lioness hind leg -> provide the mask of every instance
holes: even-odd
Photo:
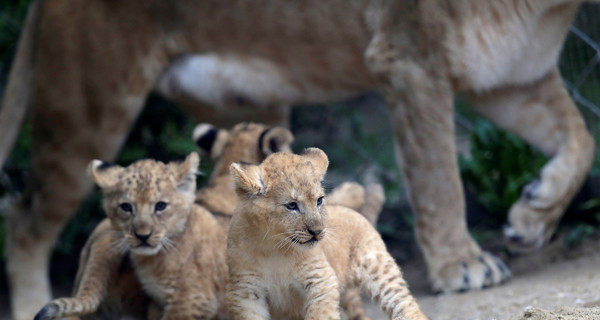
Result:
[[[34,144],[31,173],[27,191],[17,205],[12,208],[7,217],[7,269],[10,281],[13,318],[18,320],[29,319],[51,298],[50,285],[47,278],[48,261],[51,250],[64,224],[91,189],[91,182],[85,173],[87,163],[93,158],[113,159],[126,137],[128,130],[142,105],[132,107],[122,107],[129,112],[108,115],[100,122],[120,124],[115,126],[98,127],[94,130],[86,128],[86,124],[68,125],[81,120],[75,118],[66,110],[56,113],[56,119],[53,115],[37,116],[34,120]],[[52,137],[44,137],[50,130]]]
[[[64,131],[65,125],[43,126],[38,123],[47,119],[34,121],[34,142],[38,146],[33,150],[31,173],[27,191],[19,202],[12,208],[7,217],[7,270],[10,278],[12,310],[14,319],[32,319],[34,314],[51,298],[50,285],[47,278],[48,259],[52,248],[65,223],[91,189],[91,182],[85,174],[87,163],[92,158],[110,159],[114,158],[126,136],[129,126],[135,117],[131,115],[122,128],[91,131],[83,126]],[[54,137],[62,137],[57,140],[40,138],[45,129],[51,129]],[[123,123],[127,118],[120,117],[108,120]],[[69,114],[62,114],[63,120],[70,118]]]
[[[115,157],[126,137],[130,127],[138,115],[158,73],[163,69],[166,59],[156,48],[155,44],[142,41],[132,41],[120,26],[127,25],[131,18],[127,15],[106,19],[63,19],[62,17],[84,17],[107,12],[120,11],[115,6],[128,4],[122,3],[109,5],[100,1],[66,6],[53,5],[46,1],[38,28],[36,75],[32,90],[35,94],[32,104],[33,142],[30,179],[25,194],[20,201],[9,213],[6,220],[7,240],[7,269],[11,290],[11,306],[14,320],[30,320],[42,306],[50,300],[50,286],[47,276],[50,251],[65,223],[91,189],[92,183],[86,175],[87,164],[93,158],[110,160]],[[106,32],[90,33],[89,30],[105,30]]]
[[[19,320],[32,319],[36,312],[51,299],[50,284],[47,277],[50,252],[65,223],[91,189],[91,181],[86,175],[86,168],[91,158],[110,159],[115,157],[126,137],[130,127],[143,106],[143,96],[125,97],[111,92],[112,85],[107,84],[107,91],[102,91],[102,86],[82,88],[82,84],[76,80],[53,83],[52,79],[56,74],[73,72],[56,61],[45,63],[42,59],[38,68],[38,83],[47,85],[37,90],[33,110],[33,144],[30,179],[24,196],[11,210],[7,217],[7,270],[10,282],[13,319]]]
[[[592,165],[595,147],[594,140],[587,130],[581,115],[570,98],[562,83],[558,70],[554,70],[535,83],[529,85],[509,87],[474,96],[473,100],[475,109],[498,125],[516,134],[552,158],[543,168],[538,179],[532,182],[523,189],[522,196],[510,209],[509,218],[510,226],[505,229],[506,236],[511,240],[515,250],[521,250],[537,248],[549,240],[566,207],[582,184]]]
[[[402,59],[399,53],[394,52],[395,47],[382,33],[373,39],[366,53],[366,60],[375,76],[381,81],[389,111],[396,140],[396,147],[398,162],[402,167],[405,184],[408,190],[409,199],[416,216],[415,230],[417,239],[426,259],[430,280],[435,291],[448,291],[467,290],[499,284],[510,277],[510,273],[504,263],[488,254],[483,252],[467,231],[463,190],[459,175],[454,136],[453,107],[453,92],[445,76],[438,74],[436,68],[424,69],[413,59]]]

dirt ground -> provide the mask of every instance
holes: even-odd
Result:
[[[513,272],[513,278],[507,283],[499,287],[458,294],[432,295],[429,291],[421,261],[417,261],[401,266],[415,296],[422,309],[431,320],[472,320],[481,319],[534,320],[559,319],[564,320],[587,319],[600,319],[600,236],[597,236],[574,248],[567,247],[560,238],[539,252],[506,259]],[[373,320],[387,319],[373,302],[368,302],[367,311]]]

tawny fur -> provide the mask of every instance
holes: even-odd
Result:
[[[39,319],[82,316],[87,319],[112,319],[125,316],[138,319],[159,319],[161,311],[159,305],[150,299],[135,276],[127,248],[123,246],[123,235],[112,227],[109,219],[104,219],[91,234],[82,251],[73,296],[52,301],[40,315]],[[228,230],[230,219],[238,200],[228,168],[231,163],[238,161],[258,164],[275,151],[289,151],[293,136],[287,129],[252,123],[242,123],[237,125],[230,131],[216,128],[208,124],[198,124],[193,137],[202,151],[216,163],[208,185],[197,192],[196,203],[211,212],[224,230]],[[376,220],[383,204],[384,198],[381,186],[376,184],[368,185],[368,192],[358,183],[345,183],[332,191],[328,201],[353,208],[371,219]],[[354,289],[348,289],[343,294],[342,307],[350,319],[368,319],[363,310],[359,292]]]
[[[281,122],[288,113],[287,104],[338,99],[377,87],[385,96],[407,187],[415,214],[417,240],[423,250],[434,290],[447,291],[486,287],[500,283],[510,277],[503,264],[480,249],[470,236],[466,227],[463,193],[455,154],[452,98],[457,91],[468,93],[477,111],[541,149],[552,158],[540,175],[540,180],[531,184],[510,211],[508,234],[520,247],[537,248],[548,240],[562,214],[591,167],[595,143],[559,78],[556,58],[580,0],[498,0],[414,1],[408,0],[304,1],[298,2],[263,0],[250,3],[243,1],[112,1],[36,0],[30,9],[0,113],[0,162],[6,155],[27,109],[32,114],[33,140],[31,180],[21,201],[7,215],[7,267],[13,315],[16,320],[28,320],[51,297],[46,274],[50,249],[68,218],[92,186],[83,176],[88,158],[114,159],[148,94],[154,88],[179,101],[198,100],[216,107],[183,104],[201,120],[220,123],[252,119],[267,122]]]
[[[391,319],[427,319],[411,295],[399,269],[388,252],[380,236],[364,217],[352,210],[341,206],[329,206],[325,204],[322,180],[328,165],[327,156],[319,149],[311,148],[305,150],[302,155],[280,152],[269,156],[260,166],[235,163],[230,166],[240,200],[231,221],[227,249],[227,262],[229,267],[230,281],[227,286],[227,307],[233,319],[339,319],[340,292],[350,285],[359,284],[376,300]]]

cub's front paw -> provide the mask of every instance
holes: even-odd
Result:
[[[34,319],[35,320],[46,320],[55,319],[59,310],[59,306],[55,303],[51,302],[44,306],[36,315]]]

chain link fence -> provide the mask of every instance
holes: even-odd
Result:
[[[564,80],[565,85],[569,91],[573,99],[577,104],[586,120],[588,127],[592,132],[598,142],[600,138],[600,18],[600,5],[596,4],[585,4],[581,9],[574,24],[572,25],[561,56],[560,65]]]

